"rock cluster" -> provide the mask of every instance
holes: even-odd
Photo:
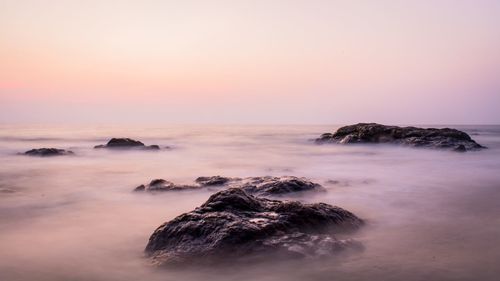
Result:
[[[258,259],[276,255],[282,258],[292,258],[328,255],[345,248],[356,248],[360,246],[357,242],[350,240],[338,240],[334,235],[340,233],[346,233],[358,229],[364,222],[353,214],[341,208],[322,203],[310,204],[305,204],[295,201],[278,201],[253,196],[238,188],[231,188],[213,194],[204,204],[192,211],[179,216],[157,228],[151,236],[145,250],[147,256],[151,258],[154,264],[159,265],[194,264],[208,264],[216,262]]]
[[[106,143],[108,144],[94,146],[94,148],[124,149],[133,149],[154,150],[158,150],[161,148],[157,145],[151,145],[147,146],[143,143],[139,141],[128,138],[113,138]],[[32,156],[40,156],[42,157],[51,156],[72,155],[75,154],[71,151],[62,149],[50,148],[41,148],[37,149],[32,149],[20,154]],[[171,149],[168,146],[164,149]]]
[[[273,177],[269,176],[259,177],[237,178],[218,176],[210,176],[208,177],[198,177],[193,185],[178,185],[166,180],[160,179],[156,179],[145,185],[140,185],[133,190],[138,191],[149,191],[153,192],[160,191],[175,191],[196,189],[206,187],[224,187],[239,188],[251,194],[262,196],[271,196],[288,195],[308,191],[325,191],[324,187],[319,184],[312,182],[305,178],[291,176]]]
[[[475,142],[467,133],[455,129],[445,128],[441,129],[431,128],[403,127],[393,126],[389,126],[373,123],[360,123],[355,125],[345,126],[340,128],[334,133],[325,133],[315,140],[318,143],[338,143],[342,144],[365,143],[387,143],[403,145],[415,147],[423,147],[430,148],[447,149],[461,152],[486,148]]]

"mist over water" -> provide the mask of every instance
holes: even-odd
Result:
[[[203,126],[127,127],[44,127],[3,125],[0,131],[0,280],[208,280],[357,280],[496,280],[500,274],[500,141],[500,126],[453,126],[469,133],[479,143],[490,148],[482,151],[464,153],[374,145],[364,146],[316,145],[310,140],[325,132],[333,132],[338,126]],[[272,261],[244,266],[236,265],[185,270],[179,269],[158,270],[150,267],[142,252],[150,235],[159,225],[202,204],[215,191],[205,190],[151,194],[132,193],[134,188],[155,178],[162,178],[177,183],[192,183],[197,176],[219,175],[239,177],[273,175],[304,176],[326,187],[329,192],[318,194],[305,194],[297,199],[306,202],[324,202],[347,209],[367,221],[367,225],[351,236],[364,244],[364,251],[346,253],[327,259],[309,259],[293,261]],[[95,150],[92,146],[105,143],[111,137],[129,137],[143,141],[147,145],[156,144],[173,148],[159,151],[121,151]],[[54,147],[73,150],[76,156],[44,158],[21,156],[16,153],[39,147]]]

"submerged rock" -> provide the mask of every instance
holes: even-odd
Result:
[[[105,145],[98,145],[93,148],[104,148],[121,149],[125,149],[136,148],[143,149],[158,150],[161,148],[157,145],[151,145],[147,146],[143,143],[140,141],[135,140],[128,138],[113,138]]]
[[[52,148],[40,148],[38,149],[32,149],[27,151],[23,153],[24,155],[35,156],[43,157],[56,156],[70,155],[74,155],[74,152],[68,150]]]
[[[209,264],[214,262],[256,259],[272,255],[277,255],[281,258],[291,258],[329,255],[337,251],[351,246],[359,247],[359,243],[349,240],[338,240],[333,234],[349,232],[358,229],[364,222],[351,213],[341,208],[322,203],[310,204],[305,204],[295,201],[278,201],[253,196],[238,188],[231,188],[213,194],[204,204],[192,211],[179,216],[157,228],[151,236],[145,250],[147,256],[157,265],[190,264]]]
[[[135,188],[135,191],[169,191],[195,189],[207,187],[224,187],[239,188],[244,190],[249,193],[261,196],[276,196],[308,191],[325,191],[325,188],[319,184],[309,181],[308,179],[291,176],[273,177],[269,176],[259,177],[237,178],[225,177],[217,175],[219,176],[209,176],[199,177],[195,180],[196,184],[192,185],[177,185],[169,181],[158,179],[152,181],[147,185],[141,185]]]
[[[13,189],[9,188],[5,188],[0,186],[0,193],[14,193],[17,192]]]
[[[326,133],[320,136],[320,138],[316,139],[316,143],[338,143],[342,144],[363,143],[388,143],[397,144],[415,147],[420,147],[446,149],[457,151],[465,151],[483,149],[484,147],[477,143],[466,133],[455,129],[445,128],[441,129],[431,128],[402,127],[394,126],[389,126],[373,123],[360,123],[355,125],[345,126],[340,128],[334,133]]]
[[[162,179],[153,179],[149,184],[145,185],[140,185],[133,190],[138,192],[143,191],[158,192],[167,191],[174,191],[189,190],[201,188],[201,186],[195,185],[177,185],[169,181]]]

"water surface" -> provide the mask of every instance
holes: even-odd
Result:
[[[159,126],[155,127],[27,126],[1,125],[0,133],[0,280],[204,280],[208,279],[234,280],[496,280],[500,273],[500,140],[500,126],[453,126],[471,134],[474,139],[490,149],[465,153],[383,146],[314,145],[310,140],[325,132],[333,132],[339,126]],[[154,178],[162,178],[178,183],[191,183],[196,177],[209,175],[237,176],[290,175],[307,177],[325,186],[328,193],[300,197],[304,202],[325,202],[348,209],[367,221],[367,226],[353,235],[366,246],[363,252],[346,254],[330,259],[285,262],[273,261],[264,264],[192,270],[155,270],[148,266],[143,250],[151,233],[160,224],[203,203],[211,195],[210,191],[192,191],[151,195],[132,193],[133,188]],[[105,143],[110,137],[127,137],[139,139],[145,143],[173,147],[162,151],[113,151],[91,149],[95,145]],[[66,157],[38,158],[16,155],[16,153],[39,147],[55,147],[73,150],[77,155]]]

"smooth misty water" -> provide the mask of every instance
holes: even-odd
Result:
[[[500,253],[500,126],[457,127],[473,135],[474,140],[491,148],[478,152],[458,153],[430,150],[377,146],[314,145],[309,140],[324,132],[333,132],[336,126],[177,126],[148,128],[132,127],[27,127],[2,125],[0,131],[0,280],[213,280],[419,280],[498,280]],[[182,192],[151,195],[132,193],[133,188],[154,178],[163,178],[179,183],[191,183],[196,177],[208,175],[239,176],[286,175],[305,176],[328,187],[327,194],[303,195],[302,201],[331,203],[347,209],[368,221],[367,226],[353,236],[365,245],[364,252],[341,255],[331,259],[284,262],[276,261],[244,267],[231,267],[182,270],[156,270],[148,266],[142,252],[152,231],[162,223],[201,204],[211,195],[209,191]],[[173,146],[172,150],[154,151],[109,151],[91,149],[95,145],[104,143],[111,137],[127,137],[136,138],[146,143]],[[72,149],[77,155],[72,157],[34,158],[15,154],[39,146]],[[327,184],[328,180],[338,180],[339,184]]]

